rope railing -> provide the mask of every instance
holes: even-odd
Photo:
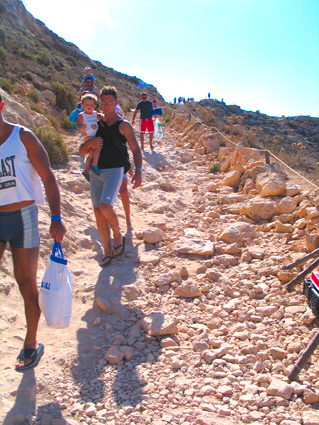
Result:
[[[250,148],[252,149],[259,152],[265,153],[266,159],[266,164],[270,164],[269,158],[271,156],[285,167],[298,176],[314,187],[319,190],[319,187],[315,184],[292,168],[287,164],[267,149],[262,149]],[[224,139],[235,146],[239,146],[239,144],[234,142],[227,137],[218,129],[214,126],[208,126],[202,122],[190,112],[189,111],[189,116],[191,116],[202,125],[206,127],[211,129],[215,129]]]

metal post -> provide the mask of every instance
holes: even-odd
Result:
[[[289,380],[291,381],[295,381],[299,373],[303,368],[306,364],[308,360],[314,352],[317,347],[319,343],[319,329],[299,359],[296,364],[293,368],[291,372],[288,376]]]

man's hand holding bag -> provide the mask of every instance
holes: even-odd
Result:
[[[69,326],[72,306],[72,287],[71,276],[67,265],[67,261],[63,255],[61,244],[55,241],[51,255],[42,280],[39,295],[39,304],[42,312],[46,320],[47,326],[55,328],[64,328]]]

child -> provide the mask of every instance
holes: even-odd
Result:
[[[95,136],[98,127],[97,122],[105,115],[98,113],[95,109],[97,100],[95,95],[89,94],[85,94],[81,100],[81,105],[84,111],[79,113],[76,123],[76,129],[80,131],[80,142],[86,142],[91,138]],[[89,154],[86,160],[86,170],[82,173],[85,178],[90,182],[90,178],[89,174],[91,169],[97,174],[99,175],[99,170],[98,163],[101,147],[96,149],[90,149]]]
[[[83,80],[84,84],[82,85],[85,85],[85,81],[87,77],[88,78],[87,76],[92,79],[94,85],[95,78],[93,74],[91,73],[91,69],[88,65],[85,69],[85,74],[83,78]]]

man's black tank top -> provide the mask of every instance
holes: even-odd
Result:
[[[126,138],[121,134],[119,130],[119,126],[123,120],[123,119],[117,121],[113,124],[109,126],[103,121],[103,124],[98,123],[99,127],[96,134],[96,137],[101,137],[103,140],[103,146],[101,150],[98,165],[100,169],[105,169],[123,167],[125,166],[125,162],[121,153],[113,141],[117,139],[124,144],[125,149],[126,147]]]

